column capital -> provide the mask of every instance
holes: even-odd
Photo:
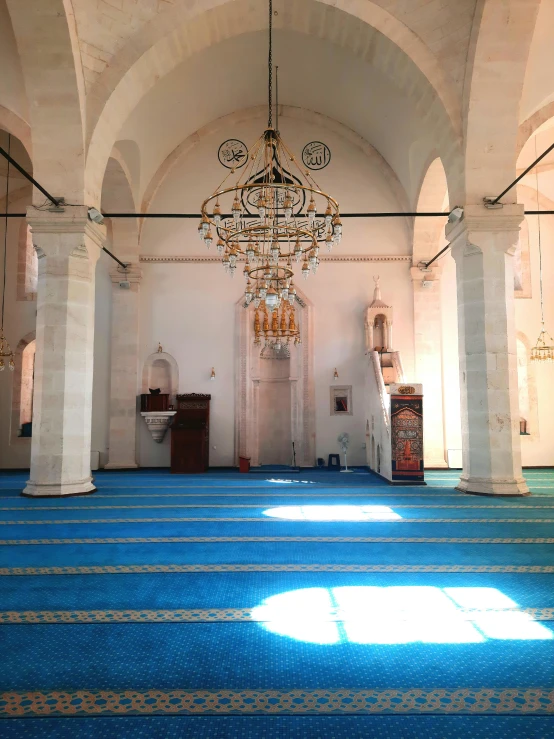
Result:
[[[416,266],[410,267],[410,273],[412,282],[421,283],[424,281],[438,282],[440,279],[442,268],[440,265],[436,264],[428,268]]]
[[[90,239],[94,244],[100,248],[104,246],[106,238],[106,231],[105,226],[95,223],[88,218],[88,206],[65,206],[63,211],[40,210],[33,206],[27,206],[27,221],[31,228],[34,235],[43,234],[82,234]],[[40,248],[45,251],[42,243]]]
[[[132,284],[141,284],[143,274],[138,263],[130,263],[126,270],[125,270],[117,265],[110,273],[111,280],[114,285],[119,284],[122,280],[126,280]]]
[[[446,224],[445,235],[453,250],[457,250],[471,246],[480,250],[482,246],[491,242],[491,237],[495,235],[501,238],[496,238],[494,243],[505,251],[509,251],[514,248],[521,222],[524,218],[524,204],[506,204],[500,209],[490,210],[479,204],[471,204],[464,206],[464,216],[454,224]]]

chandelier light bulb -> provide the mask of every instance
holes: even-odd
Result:
[[[210,228],[208,230],[204,238],[204,242],[207,248],[209,249],[213,241],[213,236]]]
[[[289,288],[287,284],[286,283],[281,292],[281,296],[284,301],[287,301],[289,296]]]
[[[262,283],[262,284],[259,289],[259,294],[261,298],[265,300],[268,293],[268,288],[266,283]]]
[[[227,254],[223,257],[222,261],[223,267],[224,265],[225,272],[227,272],[229,271],[230,263],[229,257]]]
[[[219,255],[222,255],[224,253],[225,247],[224,243],[220,237],[217,243],[217,251]]]
[[[209,230],[209,221],[204,215],[198,227],[199,239],[204,240]]]
[[[232,209],[232,213],[236,227],[237,225],[237,228],[241,219],[241,209],[240,202],[237,195],[233,201]]]
[[[254,307],[257,309],[258,308],[259,308],[261,301],[261,297],[258,295],[256,295],[253,300]]]
[[[307,209],[307,215],[310,225],[313,225],[317,211],[316,205],[313,196],[312,197],[309,204],[309,205]]]
[[[335,235],[340,234],[342,234],[342,221],[341,223],[340,217],[336,216],[335,217],[333,221],[333,231]]]
[[[286,223],[291,219],[293,211],[293,205],[292,200],[290,196],[287,191],[283,206],[283,212]]]
[[[329,252],[331,251],[333,247],[334,237],[333,238],[329,232],[326,237],[326,246]]]
[[[11,357],[8,364],[10,372],[15,370],[15,363],[12,356],[12,359]]]
[[[307,261],[305,260],[302,267],[302,274],[304,279],[308,279],[307,278],[309,274],[309,266]]]
[[[213,217],[214,223],[218,226],[220,225],[221,219],[221,210],[219,202],[219,200],[217,200],[215,206],[214,205]]]
[[[325,222],[326,226],[330,226],[332,221],[333,216],[330,203],[329,201],[325,212]]]

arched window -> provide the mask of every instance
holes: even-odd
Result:
[[[31,230],[24,221],[20,226],[18,253],[17,286],[17,299],[21,301],[35,300],[36,298],[38,275],[38,258],[32,242],[32,235]]]
[[[517,355],[518,389],[520,434],[524,436],[532,436],[536,437],[538,430],[538,420],[536,386],[532,364],[529,363],[530,344],[527,338],[522,332],[518,332],[516,341]]]
[[[13,392],[12,397],[12,420],[11,433],[12,441],[19,437],[29,438],[32,434],[32,424],[35,354],[36,348],[35,333],[31,332],[18,343],[15,354],[15,364]]]

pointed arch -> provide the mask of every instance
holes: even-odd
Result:
[[[21,62],[29,104],[31,133],[35,177],[53,195],[63,195],[68,202],[83,204],[84,170],[84,88],[80,56],[71,0],[7,0]],[[39,193],[34,193],[40,202],[45,198]]]

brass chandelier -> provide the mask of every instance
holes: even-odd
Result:
[[[226,271],[233,277],[239,261],[245,260],[243,273],[246,280],[245,308],[251,304],[268,318],[260,319],[255,341],[259,344],[263,336],[267,345],[301,343],[294,310],[296,293],[294,282],[294,264],[301,265],[301,272],[304,278],[318,270],[320,245],[325,244],[329,250],[342,239],[342,227],[338,202],[319,187],[308,170],[304,170],[281,138],[277,125],[273,127],[273,93],[272,32],[273,2],[269,0],[268,103],[268,126],[248,151],[245,166],[233,167],[216,190],[202,203],[199,236],[208,249],[216,241],[217,250]],[[283,304],[288,304],[288,308],[275,316]],[[232,177],[243,167],[233,185]]]

